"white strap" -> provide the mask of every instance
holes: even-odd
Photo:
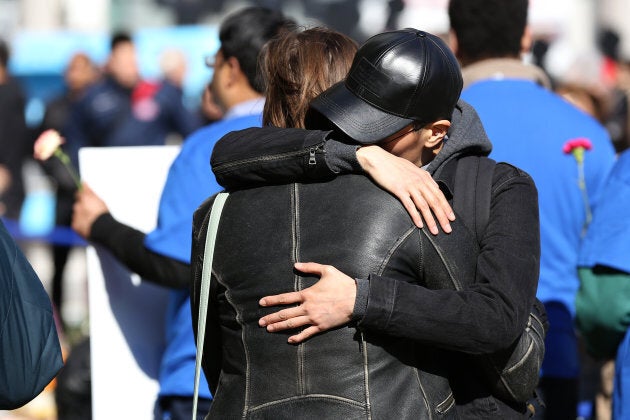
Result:
[[[197,420],[197,408],[202,356],[203,352],[208,304],[213,258],[218,226],[222,210],[229,193],[219,193],[215,199],[211,211],[206,239],[202,272],[202,279],[199,301],[199,312],[197,330],[197,344],[194,385],[194,392],[192,420]]]

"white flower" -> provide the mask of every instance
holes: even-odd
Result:
[[[34,158],[41,161],[46,161],[53,156],[57,157],[67,169],[73,178],[78,189],[81,189],[81,181],[76,171],[71,162],[69,157],[60,147],[65,141],[55,129],[48,129],[41,134],[35,142],[34,147]]]
[[[55,153],[64,142],[63,138],[60,135],[57,131],[52,129],[48,129],[41,134],[36,141],[34,145],[34,158],[38,160],[45,161],[55,154]]]

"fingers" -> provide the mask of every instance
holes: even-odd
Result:
[[[307,316],[296,316],[294,317],[289,317],[287,320],[271,323],[264,325],[264,317],[259,323],[259,325],[266,328],[268,332],[275,332],[298,328],[305,326],[313,324]]]
[[[81,182],[81,187],[77,189],[74,196],[75,196],[75,201],[78,201],[90,195],[94,196],[95,194],[93,190],[91,188],[86,182]]]
[[[300,292],[290,292],[286,293],[277,295],[263,297],[258,303],[262,306],[271,306],[291,304],[297,303],[301,303],[302,301]]]
[[[424,225],[422,222],[423,218],[427,222],[427,226],[431,231],[431,226],[435,226],[435,221],[433,221],[433,216],[431,216],[431,211],[425,200],[415,192],[411,192],[411,194],[399,199],[411,217],[411,219],[415,225],[421,229]],[[429,218],[427,218],[426,213],[429,213]]]
[[[435,216],[437,217],[438,221],[444,232],[448,233],[452,233],[452,228],[449,222],[454,220],[455,216],[452,210],[448,210],[443,209],[442,211],[438,211],[434,212]],[[435,232],[432,231],[432,233],[437,234],[437,227]],[[450,209],[450,205],[449,208]]]
[[[436,217],[444,232],[449,233],[453,230],[450,225],[449,215],[452,211],[447,200],[441,201],[440,198],[444,198],[443,194],[433,196],[431,192],[426,192],[422,196],[418,191],[413,191],[411,197],[415,207],[419,210],[429,230],[432,234],[437,235],[439,232],[435,219]]]
[[[275,324],[284,322],[286,325],[286,321],[296,317],[304,315],[304,314],[300,306],[297,307],[289,308],[281,310],[265,316],[259,319],[259,325],[262,327],[270,326]]]
[[[311,262],[301,263],[303,262],[298,262],[293,265],[297,270],[304,273],[315,274],[321,277],[321,276],[326,269],[326,266],[318,263]]]
[[[288,343],[293,344],[298,344],[317,334],[321,332],[319,328],[315,326],[312,326],[305,329],[298,334],[290,337],[289,336]]]
[[[295,316],[289,315],[293,312],[289,310],[284,310],[263,318],[259,321],[259,325],[266,328],[268,332],[278,332],[307,326],[309,326],[297,334],[290,337],[289,336],[288,343],[293,344],[298,344],[319,333],[323,330],[319,326],[311,325],[311,321],[307,315]],[[270,321],[277,318],[280,321],[274,322]],[[269,323],[265,321],[270,320]]]
[[[419,203],[416,202],[415,199],[410,196],[404,196],[402,197],[398,197],[408,213],[411,217],[414,224],[419,228],[423,227],[422,217],[418,209]]]

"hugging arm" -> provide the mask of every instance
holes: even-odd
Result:
[[[264,127],[232,132],[225,136],[215,145],[211,159],[212,169],[219,184],[229,190],[233,190],[271,184],[317,181],[331,179],[340,174],[365,172],[380,186],[394,195],[401,201],[417,226],[422,228],[424,220],[432,234],[438,234],[436,219],[445,232],[451,233],[450,221],[454,220],[454,214],[444,195],[429,173],[406,160],[392,155],[376,145],[360,147],[356,144],[349,144],[333,139],[334,132],[326,131]]]
[[[441,347],[474,354],[494,352],[513,342],[523,330],[536,292],[539,270],[540,249],[537,192],[534,184],[529,176],[510,167],[502,170],[494,182],[490,220],[481,243],[481,250],[477,260],[476,272],[470,273],[471,278],[458,278],[460,283],[467,286],[457,290],[432,290],[422,285],[400,281],[394,272],[384,272],[381,276],[371,275],[367,282],[368,292],[362,304],[357,297],[351,317],[357,321],[358,328],[434,344]],[[346,314],[338,311],[322,290],[312,290],[326,277],[326,284],[342,283],[351,286],[352,279],[334,268],[321,273],[321,280],[313,286],[300,292],[263,298],[264,305],[300,303],[297,308],[282,309],[263,318],[261,323],[273,332],[304,325],[316,326],[308,331],[313,333],[325,331],[329,327],[317,314],[324,306],[330,313],[327,320],[335,315],[337,322],[334,326],[343,325]],[[293,342],[303,341],[313,334],[292,336]],[[518,173],[507,180],[500,177],[507,172]],[[353,313],[363,305],[365,309],[363,314]],[[356,289],[357,296],[362,294]]]

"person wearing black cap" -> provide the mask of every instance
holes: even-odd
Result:
[[[449,194],[453,189],[453,162],[466,155],[487,155],[492,147],[473,108],[458,100],[462,85],[461,71],[453,54],[440,38],[414,28],[377,34],[360,47],[346,79],[321,94],[311,104],[306,128],[324,128],[332,131],[299,130],[268,127],[229,133],[215,146],[211,162],[217,181],[231,191],[219,227],[214,262],[210,305],[220,319],[221,338],[232,341],[229,361],[244,364],[231,375],[220,378],[220,389],[250,398],[250,409],[277,409],[277,414],[313,408],[320,397],[356,408],[338,416],[361,412],[373,418],[521,418],[527,415],[526,403],[504,402],[494,396],[468,355],[492,353],[512,344],[524,329],[535,294],[539,253],[537,193],[530,176],[511,165],[497,164],[493,175],[490,219],[477,257],[474,240],[460,218],[452,220],[452,234],[439,233],[436,239],[425,229],[418,229],[399,203],[361,175],[334,176],[340,171],[358,170],[328,159],[332,137],[347,141],[351,150],[375,143],[408,160],[412,168],[424,167]],[[199,280],[207,221],[213,198],[196,211],[193,232],[193,276]],[[473,285],[458,291],[436,287],[444,279]],[[409,387],[407,373],[397,362],[418,370],[417,382]],[[455,399],[442,399],[446,377]],[[198,281],[193,295],[193,308],[199,304]],[[416,397],[425,401],[425,408],[418,408]],[[443,249],[438,243],[450,238],[450,244]],[[229,323],[226,310],[239,322]],[[282,309],[277,305],[297,305]]]

